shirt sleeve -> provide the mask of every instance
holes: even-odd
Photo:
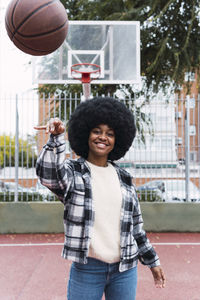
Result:
[[[159,266],[160,264],[159,258],[149,240],[146,235],[146,233],[144,229],[143,228],[143,219],[142,217],[140,205],[137,197],[136,190],[135,192],[135,196],[136,202],[134,206],[133,217],[134,233],[134,237],[137,243],[139,251],[139,259],[142,264],[146,265],[151,268],[154,267]]]
[[[73,171],[69,161],[65,158],[65,150],[66,146],[64,134],[56,135],[56,136],[51,134],[49,139],[47,143],[43,148],[41,152],[38,157],[36,164],[36,173],[42,185],[46,186],[49,189],[63,202],[64,202],[65,197],[69,190],[73,180]]]

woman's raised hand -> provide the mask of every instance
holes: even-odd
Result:
[[[46,125],[42,126],[34,126],[34,129],[39,130],[44,130],[47,132],[45,133],[50,133],[54,135],[58,135],[59,134],[64,133],[65,129],[65,127],[62,121],[58,118],[51,118],[47,123]]]

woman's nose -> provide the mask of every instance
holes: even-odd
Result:
[[[106,140],[106,136],[103,132],[99,137],[99,139],[104,140]]]

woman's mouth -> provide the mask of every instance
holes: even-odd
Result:
[[[98,148],[104,149],[108,146],[106,144],[98,142],[99,143],[94,143],[96,144]]]

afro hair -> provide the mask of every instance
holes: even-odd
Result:
[[[68,136],[71,148],[77,155],[87,159],[88,155],[89,149],[88,143],[89,135],[92,129],[101,124],[107,125],[114,130],[115,136],[115,145],[113,149],[109,154],[108,159],[112,161],[117,160],[124,156],[132,144],[134,138],[136,133],[136,129],[133,115],[131,111],[122,103],[115,99],[108,97],[96,97],[86,101],[79,104],[75,111],[71,116],[68,126]]]

